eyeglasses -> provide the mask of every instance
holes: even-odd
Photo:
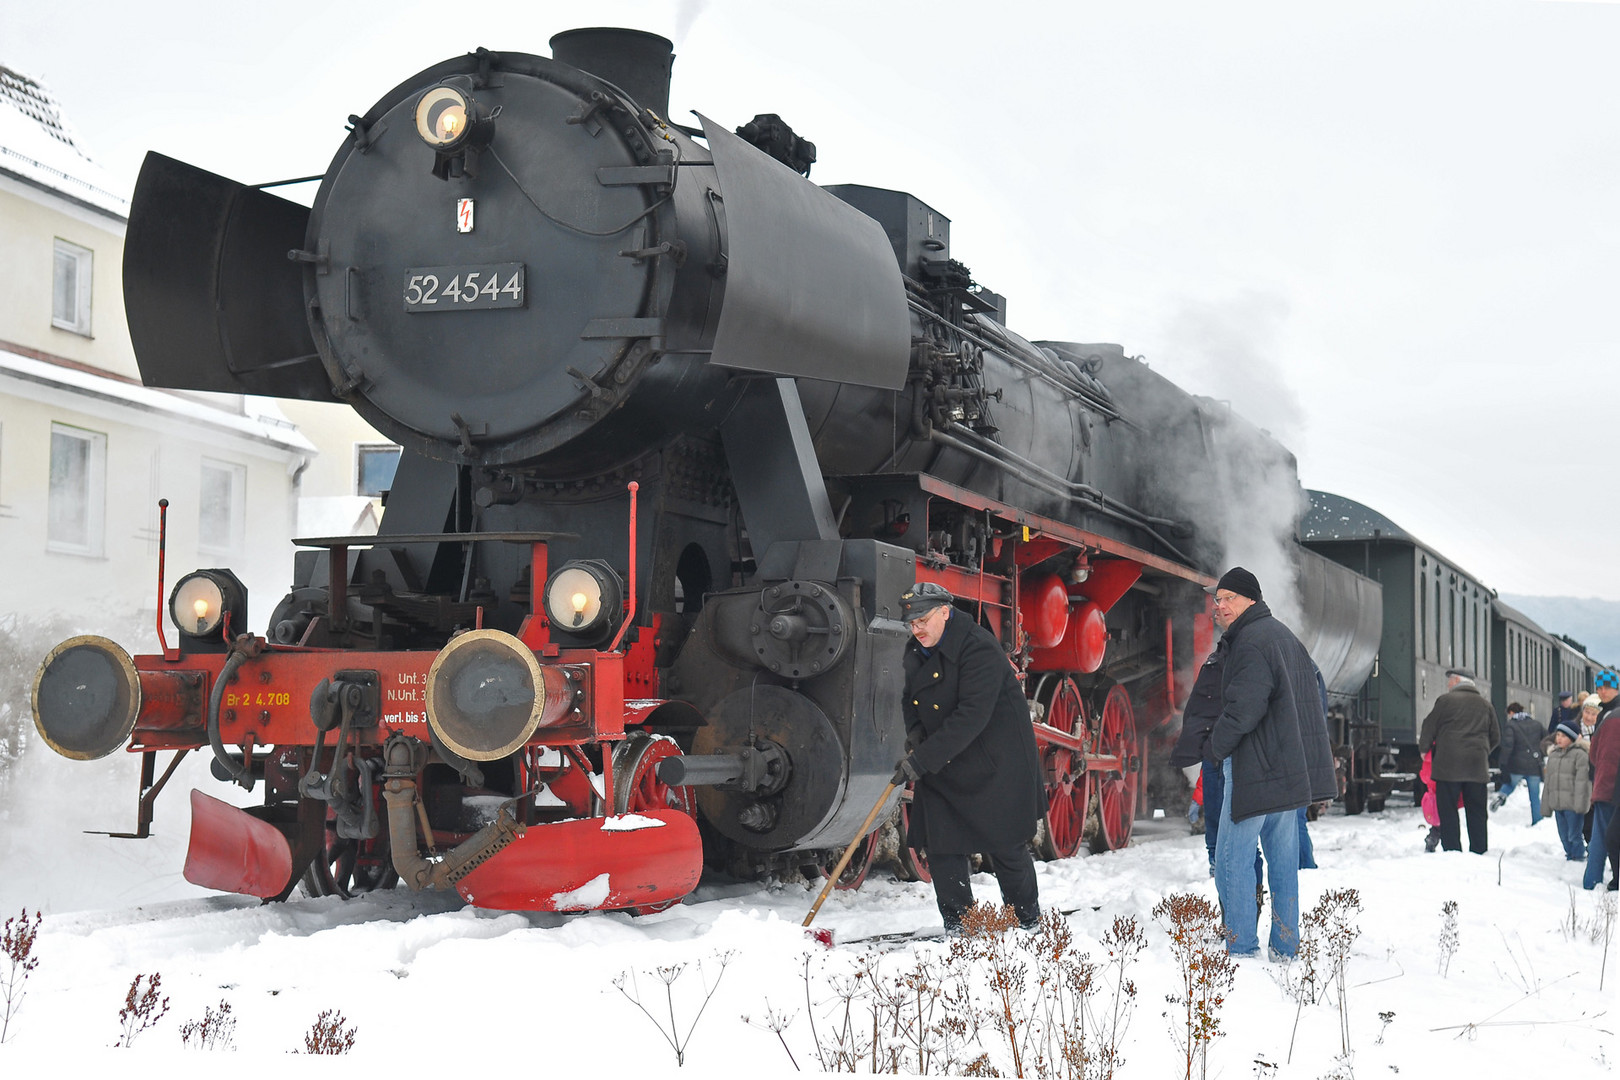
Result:
[[[944,610],[945,605],[940,605],[931,609],[923,615],[908,621],[907,624],[908,628],[914,632],[920,629],[939,612]]]
[[[1214,603],[1218,605],[1225,604],[1229,604],[1239,598],[1237,594],[1216,594],[1214,598]]]

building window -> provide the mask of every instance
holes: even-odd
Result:
[[[89,337],[91,330],[91,306],[93,253],[89,250],[56,238],[54,258],[52,326]]]
[[[199,497],[199,551],[234,553],[241,549],[244,510],[245,468],[238,465],[204,459],[201,465]]]
[[[105,490],[106,435],[53,422],[51,433],[47,547],[51,551],[94,556],[103,554]]]
[[[356,444],[356,494],[371,497],[379,497],[392,486],[401,453],[401,446],[389,444]]]

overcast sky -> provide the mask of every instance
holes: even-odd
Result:
[[[1009,324],[1027,337],[1119,342],[1189,389],[1224,399],[1295,449],[1303,482],[1371,504],[1502,592],[1620,597],[1620,487],[1614,474],[1620,431],[1616,288],[1620,278],[1620,4],[1573,0],[1113,3],[594,0],[585,16],[579,3],[305,2],[0,0],[0,61],[41,79],[56,93],[93,154],[127,185],[150,148],[249,183],[322,172],[342,137],[344,122],[418,69],[476,47],[547,54],[551,34],[580,25],[626,25],[664,34],[677,43],[671,113],[699,110],[730,126],[775,111],[819,147],[813,180],[905,188],[953,220],[953,254],[1009,301]]]

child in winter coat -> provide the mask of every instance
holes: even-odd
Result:
[[[1584,746],[1577,742],[1579,731],[1569,722],[1563,722],[1554,731],[1554,746],[1549,750],[1544,768],[1545,777],[1541,803],[1542,815],[1553,817],[1568,861],[1585,862],[1586,847],[1582,832],[1583,818],[1591,804],[1592,785],[1588,754]]]

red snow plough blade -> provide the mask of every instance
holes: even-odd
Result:
[[[695,819],[678,810],[654,810],[602,818],[579,819],[529,827],[525,835],[468,874],[455,887],[468,902],[480,907],[506,910],[571,911],[644,907],[676,901],[697,886],[702,866],[701,840]]]

